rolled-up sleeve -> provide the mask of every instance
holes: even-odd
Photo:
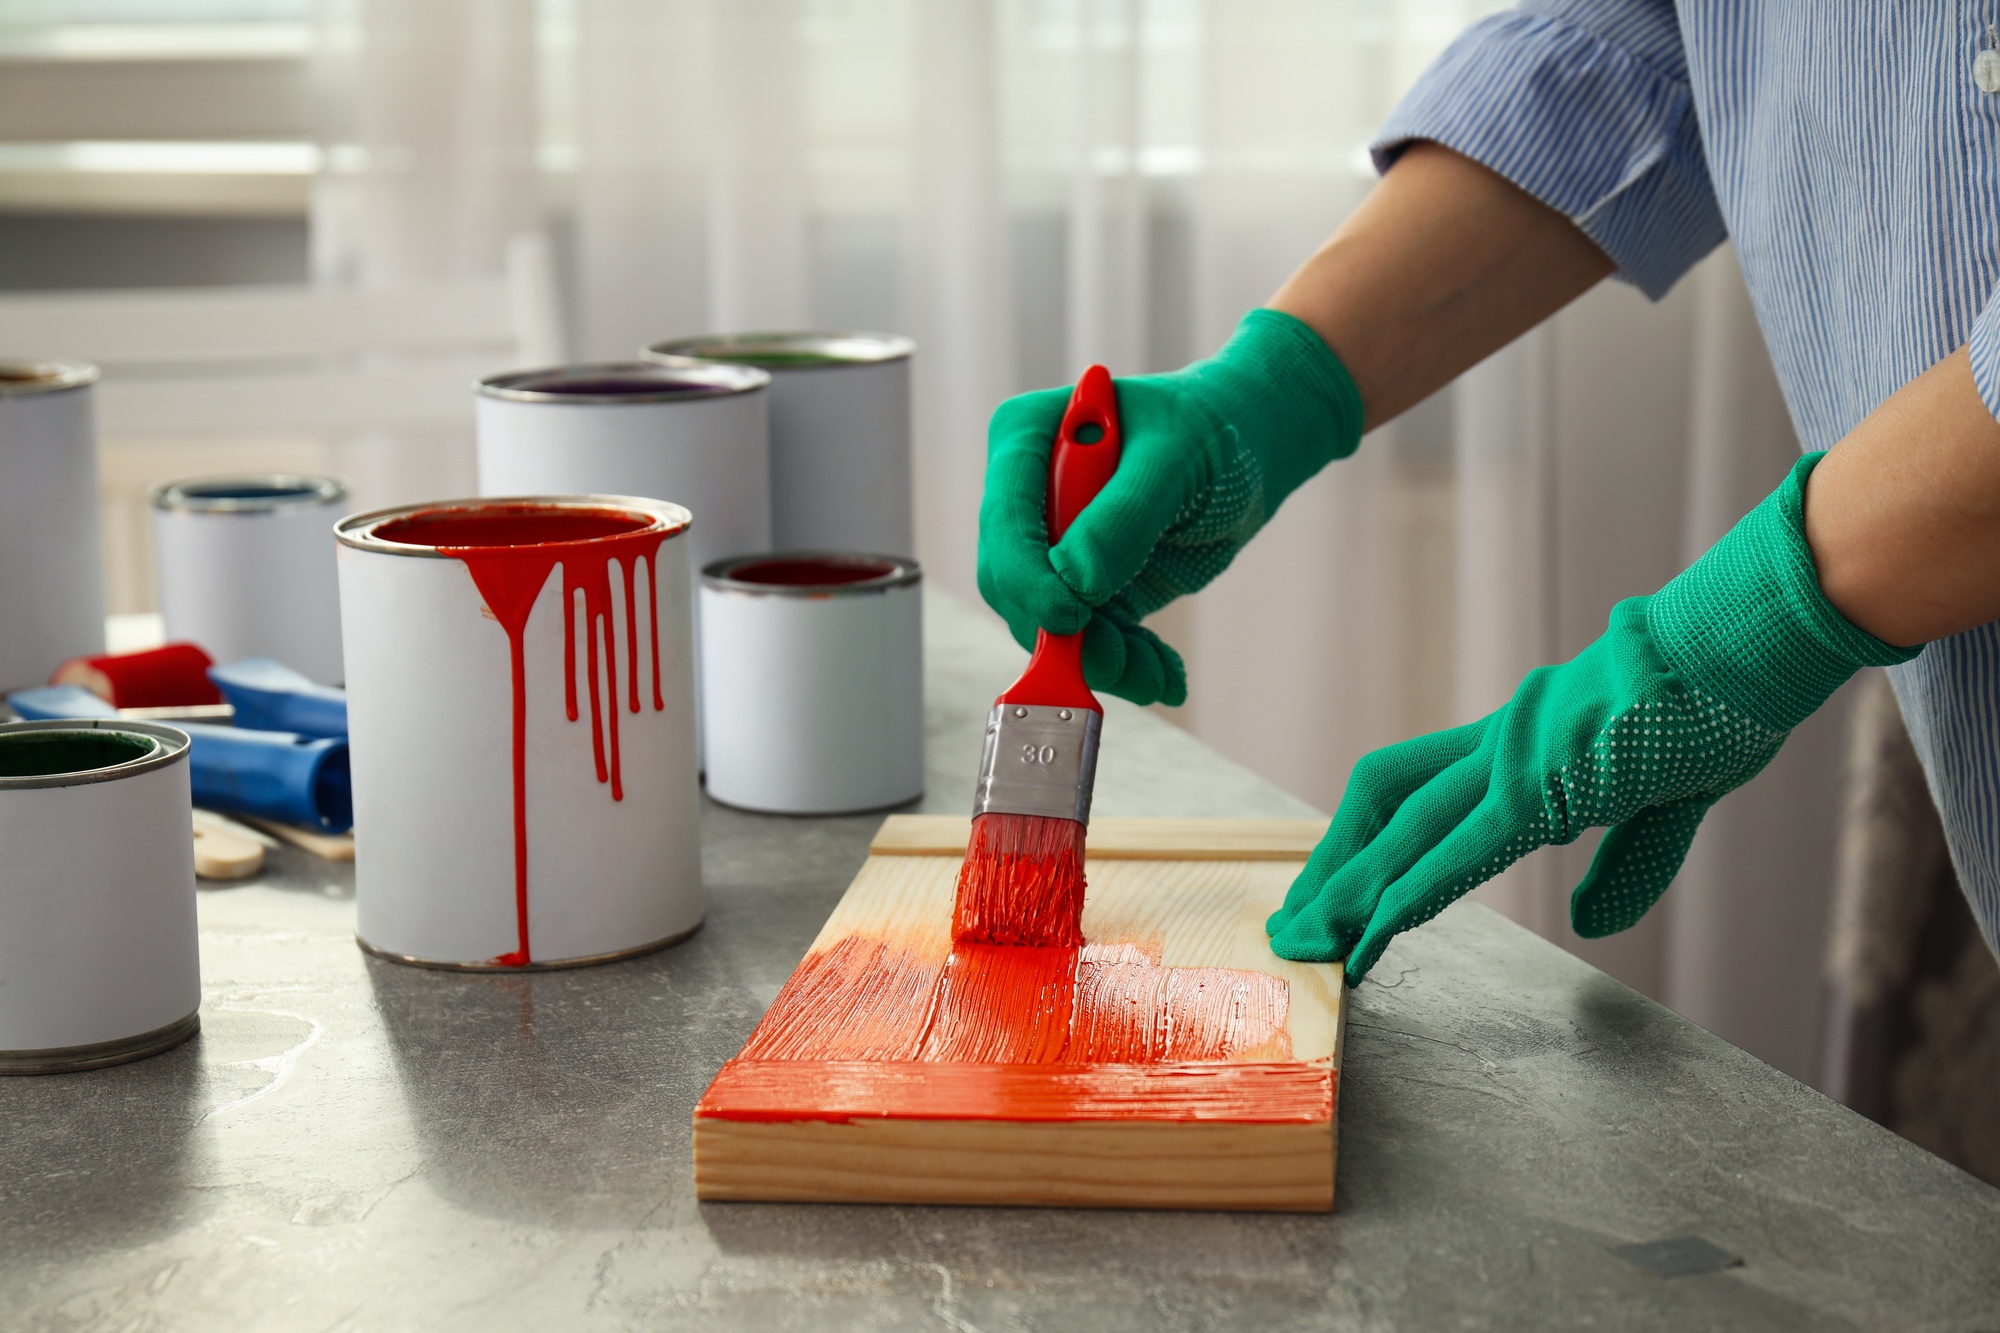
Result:
[[[1417,140],[1436,141],[1488,167],[1575,221],[1617,264],[1620,276],[1656,300],[1727,235],[1704,158],[1675,10],[1667,0],[1551,0],[1484,20],[1467,31],[1437,60],[1391,114],[1371,148],[1378,170],[1387,171],[1404,147]]]
[[[1974,321],[1967,344],[1971,368],[1977,390],[1990,413],[2000,421],[2000,289],[1995,289]]]

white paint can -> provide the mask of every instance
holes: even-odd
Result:
[[[479,382],[477,404],[479,491],[486,496],[610,494],[647,497],[679,505],[691,513],[689,574],[714,558],[771,549],[768,375],[751,367],[712,365],[669,367],[631,363],[582,365],[497,375]]]
[[[661,365],[681,365],[689,358],[760,368],[770,374],[772,546],[782,550],[810,549],[876,551],[914,555],[910,366],[915,343],[896,334],[798,332],[749,334],[676,339],[649,345],[641,355]]]
[[[169,726],[118,719],[81,719],[0,724],[0,938],[0,1074],[52,1073],[100,1067],[155,1054],[188,1039],[199,1027],[200,984],[187,734]]]
[[[704,700],[708,793],[719,802],[752,810],[796,814],[846,813],[895,806],[919,797],[924,786],[921,573],[917,562],[901,556],[807,551],[725,559],[703,569],[701,605],[706,690]]]
[[[694,932],[702,919],[687,510],[654,499],[593,495],[465,500],[401,506],[347,517],[336,526],[357,849],[357,936],[365,949],[400,962],[474,969],[572,966],[622,957],[671,944]]]
[[[333,523],[344,513],[347,491],[341,483],[329,478],[279,474],[257,474],[190,479],[166,484],[152,490],[159,603],[168,640],[195,642],[221,664],[253,657],[272,658],[323,684],[337,684],[343,675]]]
[[[99,654],[104,650],[105,612],[93,398],[98,369],[83,362],[0,362],[0,626],[0,690],[43,684],[66,659]]]

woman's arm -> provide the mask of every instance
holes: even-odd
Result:
[[[1895,393],[1849,433],[1812,472],[1806,496],[1805,526],[1822,590],[1829,602],[1856,626],[1894,645],[1916,645],[2000,619],[2000,427],[1976,390],[1967,349],[1962,347]]]
[[[1355,212],[1282,286],[1269,305],[1312,326],[1346,367],[1362,396],[1366,425],[1371,428],[1389,421],[1559,310],[1613,271],[1613,263],[1575,224],[1499,175],[1440,145],[1420,142],[1409,147]]]
[[[1612,271],[1612,263],[1571,221],[1489,170],[1439,145],[1413,144],[1349,219],[1281,288],[1269,304],[1312,326],[1347,367],[1361,394],[1368,427],[1387,422],[1566,305]],[[2000,426],[1975,389],[1967,352],[1962,347],[1890,397],[1836,446],[1810,477],[1804,521],[1823,593],[1854,625],[1892,644],[1916,645],[2000,618]]]

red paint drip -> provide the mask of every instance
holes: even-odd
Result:
[[[1148,1085],[1179,1110],[1162,1118],[1256,1119],[1273,1113],[1290,1120],[1323,1084],[1330,1107],[1330,1069],[1292,1060],[1286,1022],[1290,988],[1281,978],[1235,969],[1161,967],[1156,956],[1129,944],[1057,948],[957,944],[942,961],[878,940],[854,935],[803,960],[743,1049],[711,1086],[696,1113],[727,1118],[849,1119],[855,1116],[940,1114],[970,1118],[1043,1119],[1095,1118],[1115,1087],[1131,1093],[1149,1070],[1172,1071],[1172,1079]],[[1306,1072],[1304,1077],[1229,1076],[1238,1064]],[[832,1087],[822,1086],[833,1068],[857,1071]],[[948,1080],[949,1093],[928,1085],[932,1079]]]
[[[1085,827],[1071,819],[990,813],[974,817],[968,850],[960,870],[954,903],[952,933],[954,942],[1075,948],[1083,944],[1081,921],[1086,887],[1084,869]]]
[[[563,570],[565,710],[569,721],[578,721],[576,598],[581,593],[593,747],[597,781],[609,784],[614,801],[623,798],[618,725],[618,666],[612,622],[612,565],[619,566],[624,579],[628,649],[627,672],[632,711],[639,711],[634,565],[643,558],[656,580],[658,546],[675,531],[644,515],[622,511],[493,504],[476,509],[428,511],[378,526],[373,535],[385,541],[432,547],[464,562],[489,611],[507,633],[510,650],[515,899],[518,948],[491,961],[500,966],[527,966],[532,960],[528,919],[526,748],[525,630],[531,610],[558,564]],[[664,710],[658,650],[657,583],[651,582],[656,607],[650,611],[654,708]],[[609,708],[600,694],[599,637],[601,627]]]

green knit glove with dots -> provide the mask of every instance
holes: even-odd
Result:
[[[1784,483],[1701,558],[1656,594],[1619,603],[1603,636],[1570,661],[1530,672],[1507,705],[1480,721],[1373,752],[1357,763],[1330,828],[1267,926],[1274,952],[1292,960],[1344,962],[1347,985],[1359,984],[1393,936],[1428,919],[1538,846],[1572,842],[1591,826],[1608,828],[1571,902],[1572,925],[1584,937],[1606,936],[1634,925],[1670,885],[1709,806],[1765,767],[1791,730],[1861,667],[1906,662],[1921,650],[1888,645],[1851,625],[1823,598],[1803,528],[1804,482],[1821,455],[1803,457]]]
[[[1175,598],[1196,591],[1215,578],[1294,490],[1328,462],[1354,452],[1363,429],[1360,396],[1344,367],[1309,326],[1284,313],[1262,308],[1248,314],[1219,354],[1172,373],[1116,379],[1123,454],[1111,480],[1051,549],[1045,515],[1051,445],[1072,390],[1066,387],[1029,393],[1002,402],[991,421],[978,550],[978,585],[1023,647],[1032,647],[1038,627],[1062,634],[1085,631],[1084,666],[1089,685],[1142,704],[1185,702],[1187,681],[1180,655],[1140,622]]]

